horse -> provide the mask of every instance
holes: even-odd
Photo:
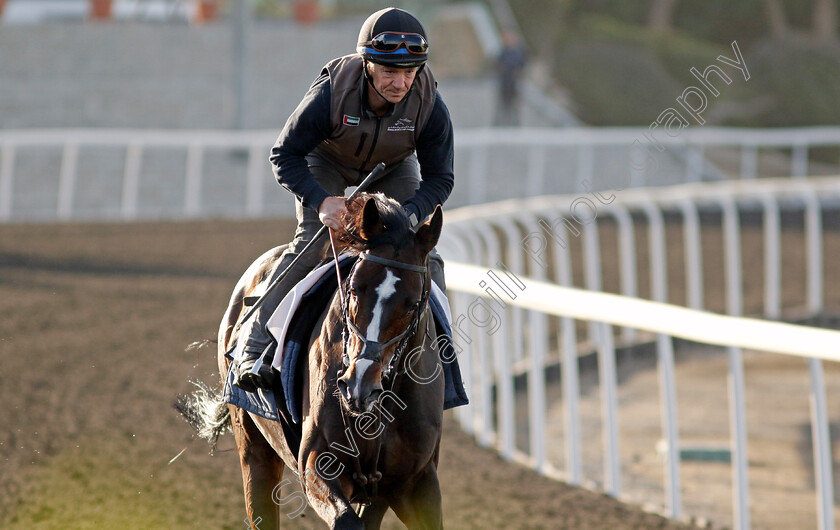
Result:
[[[443,217],[439,205],[430,220],[413,232],[401,205],[381,194],[361,194],[348,201],[344,232],[338,238],[340,249],[359,256],[319,319],[309,340],[308,361],[301,363],[302,396],[300,440],[294,440],[287,427],[229,404],[228,409],[241,464],[247,515],[264,529],[278,527],[283,516],[276,492],[286,467],[295,470],[309,505],[332,528],[379,528],[388,508],[409,528],[442,529],[441,495],[437,472],[442,425],[444,390],[439,354],[434,346],[435,328],[428,302],[431,284],[428,255],[439,239]],[[225,356],[237,339],[237,324],[244,311],[243,301],[268,281],[282,252],[279,247],[258,258],[240,279],[220,325],[218,340],[218,361],[223,380],[230,362]]]

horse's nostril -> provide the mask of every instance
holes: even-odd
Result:
[[[365,401],[365,410],[369,412],[372,411],[379,399],[382,394],[382,390],[376,390],[376,389],[371,391],[371,392]]]
[[[339,391],[342,396],[348,400],[350,400],[350,396],[349,389],[347,383],[343,380],[339,379],[337,382],[337,386]]]

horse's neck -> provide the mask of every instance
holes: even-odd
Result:
[[[411,363],[412,367],[422,362],[433,348],[433,344],[436,339],[436,335],[433,328],[433,318],[431,308],[427,306],[424,312],[421,316],[414,334],[409,340],[404,351],[398,367],[399,371],[405,371],[406,363]],[[422,349],[420,354],[411,354],[421,347]]]
[[[322,364],[342,363],[342,331],[343,327],[342,316],[341,298],[338,291],[333,297],[327,307],[322,314],[320,318],[320,324],[315,327],[311,342],[311,347],[317,347],[321,355],[320,359]]]

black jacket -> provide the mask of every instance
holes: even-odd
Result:
[[[287,122],[271,152],[270,159],[276,177],[279,183],[298,197],[305,206],[317,210],[321,203],[329,194],[311,177],[305,157],[333,136],[335,128],[334,117],[343,115],[340,109],[332,109],[333,99],[329,67],[334,61],[323,69]],[[407,210],[414,213],[421,219],[431,213],[437,204],[443,204],[450,194],[454,182],[453,161],[454,154],[452,125],[448,110],[438,92],[434,89],[433,106],[420,131],[412,137],[420,168],[422,182],[415,195],[404,204]],[[376,120],[376,116],[367,107],[366,91],[368,87],[359,69],[358,79],[361,108],[368,111],[357,117],[361,120]],[[361,166],[347,169],[358,172],[358,181],[368,172]],[[400,112],[402,103],[393,106],[388,116],[395,112]],[[330,157],[327,149],[318,149],[320,155]],[[407,98],[418,97],[413,87]],[[369,167],[380,161],[375,159],[366,161]]]

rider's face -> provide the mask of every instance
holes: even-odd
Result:
[[[417,67],[407,68],[400,68],[372,63],[368,63],[368,69],[370,76],[372,82],[377,91],[390,103],[398,103],[403,99],[410,89],[415,79],[418,69]]]

